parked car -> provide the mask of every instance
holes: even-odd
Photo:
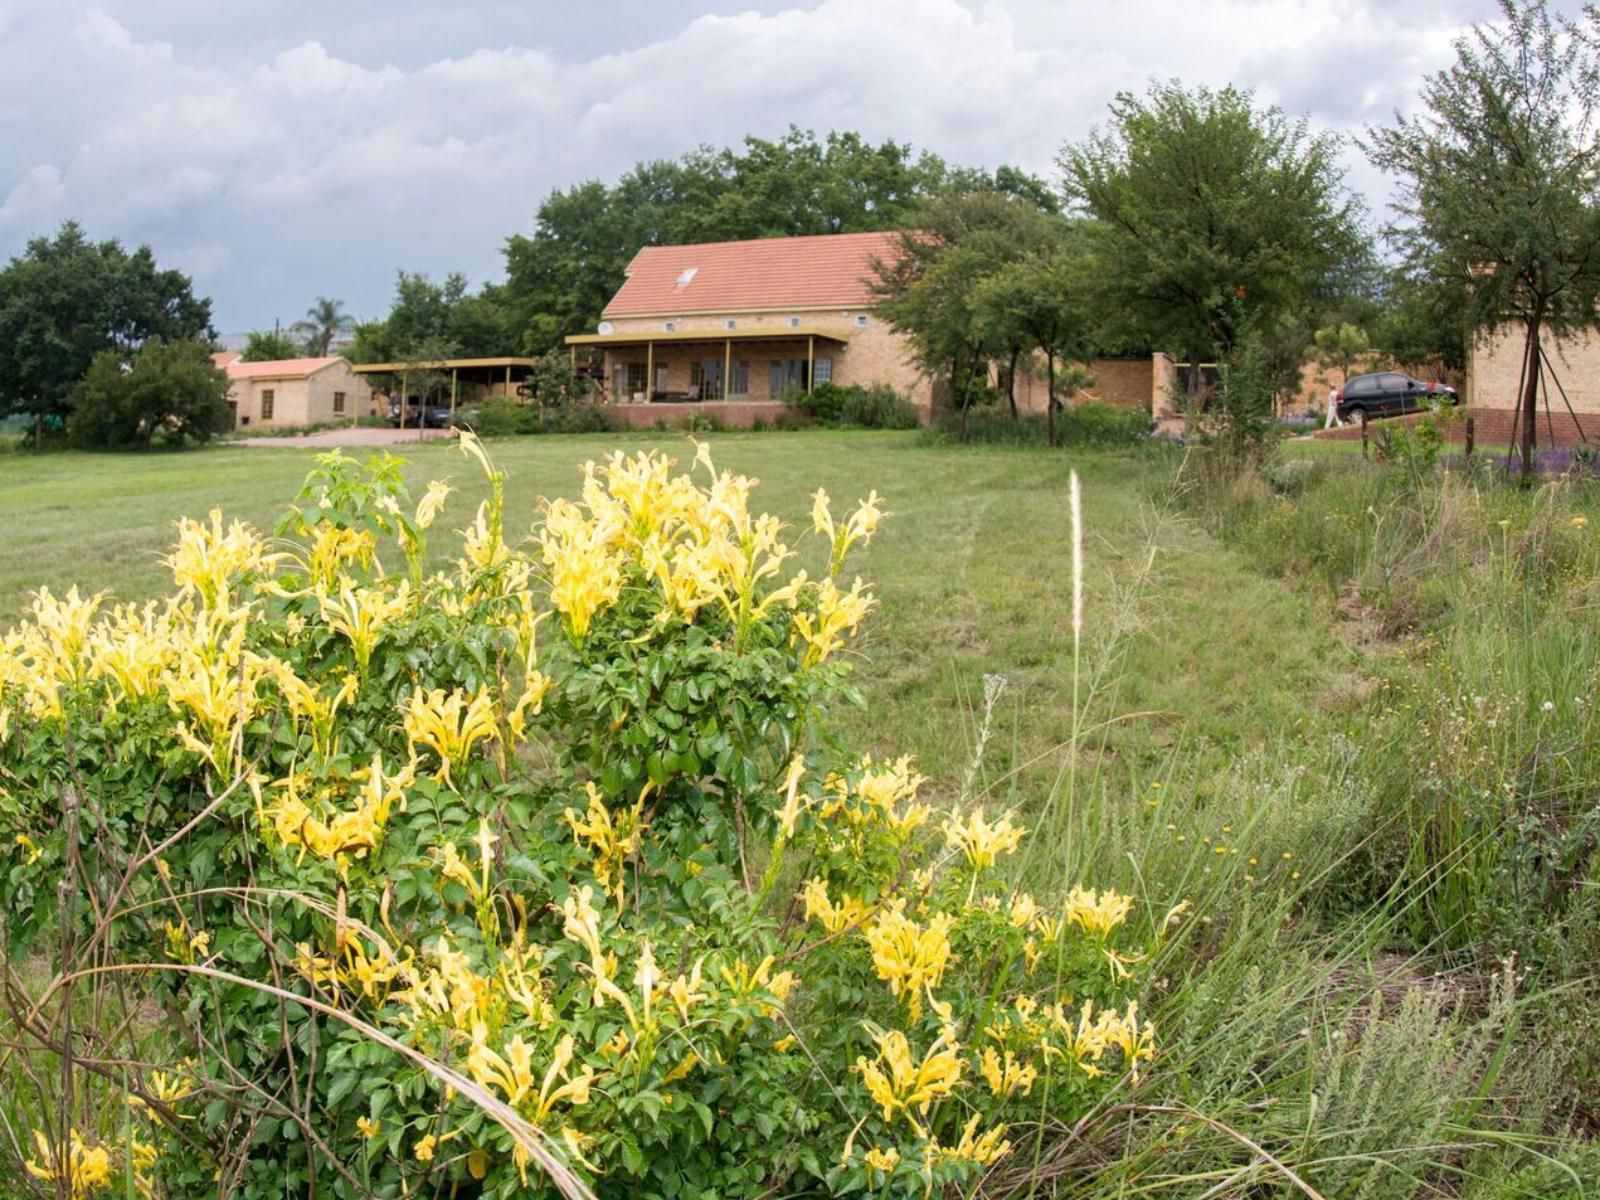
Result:
[[[1341,420],[1362,424],[1371,419],[1400,415],[1424,410],[1438,404],[1457,404],[1459,399],[1455,389],[1436,381],[1426,381],[1398,372],[1378,372],[1357,376],[1348,380],[1343,389],[1335,394],[1336,411]]]
[[[402,421],[400,399],[392,396],[388,402],[387,420],[391,426],[413,428],[424,426],[431,428],[448,428],[451,423],[451,409],[448,403],[430,403],[423,405],[414,400],[406,405]]]

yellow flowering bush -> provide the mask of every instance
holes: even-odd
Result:
[[[447,570],[426,571],[427,539],[447,517],[449,486],[436,482],[414,507],[395,460],[324,455],[272,541],[241,523],[180,522],[170,597],[142,608],[40,591],[31,618],[0,641],[0,822],[11,857],[3,874],[10,959],[50,958],[53,971],[37,1011],[60,1012],[93,989],[98,1013],[131,986],[163,1015],[67,1029],[84,1058],[130,1064],[38,1109],[75,1114],[71,1127],[33,1130],[28,1172],[86,1198],[134,1182],[142,1195],[334,1196],[694,1195],[963,1194],[1043,1126],[1076,1120],[1113,1089],[1132,1086],[1157,1049],[1131,991],[1138,961],[1128,897],[1077,888],[1053,905],[1016,890],[1006,866],[1028,834],[1021,818],[967,798],[940,802],[909,760],[855,755],[829,723],[830,703],[849,689],[845,650],[876,602],[844,564],[885,518],[875,493],[838,521],[817,493],[811,575],[783,522],[749,508],[755,480],[717,468],[703,446],[688,473],[660,454],[618,455],[585,467],[578,501],[548,501],[526,537],[507,536],[501,473],[465,434],[491,485]]]

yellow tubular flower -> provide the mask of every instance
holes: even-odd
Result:
[[[412,600],[409,582],[402,580],[392,595],[381,586],[357,589],[350,580],[344,578],[341,582],[338,600],[319,593],[318,598],[322,617],[329,627],[342,634],[350,641],[360,672],[365,676],[373,652],[384,636],[384,630],[407,612]]]
[[[543,1123],[558,1102],[565,1101],[572,1107],[580,1107],[587,1104],[595,1073],[592,1067],[585,1065],[577,1075],[573,1075],[569,1069],[574,1054],[575,1040],[569,1033],[558,1043],[550,1065],[541,1083],[532,1120],[536,1124]]]
[[[954,921],[946,914],[935,915],[927,927],[920,926],[903,915],[904,900],[896,900],[864,930],[878,977],[889,984],[892,994],[906,1001],[912,1021],[920,1018],[923,993],[938,985],[952,954],[947,934]]]
[[[478,741],[493,740],[497,735],[493,704],[486,689],[482,689],[469,699],[466,692],[458,688],[447,694],[441,689],[413,692],[404,711],[404,728],[414,756],[418,743],[432,750],[441,763],[434,777],[453,787],[451,776],[452,768],[460,768]]]
[[[912,1114],[925,1115],[933,1102],[952,1093],[961,1078],[963,1063],[953,1040],[941,1034],[919,1062],[914,1062],[908,1039],[898,1029],[873,1035],[878,1051],[877,1058],[870,1060],[863,1056],[857,1058],[855,1069],[860,1073],[872,1099],[881,1108],[884,1122],[892,1122],[897,1112],[903,1113],[919,1135],[926,1133]]]
[[[1011,1144],[1004,1136],[1007,1126],[998,1125],[978,1136],[976,1131],[982,1115],[975,1113],[968,1121],[958,1144],[954,1147],[940,1147],[937,1152],[941,1158],[952,1161],[969,1162],[986,1168],[1009,1152]]]
[[[587,814],[581,819],[570,806],[564,810],[564,818],[572,829],[575,839],[591,851],[596,879],[604,890],[615,899],[620,909],[624,899],[626,867],[629,856],[638,850],[641,840],[644,796],[630,809],[621,810],[613,817],[595,784],[591,781],[585,783],[588,799]]]
[[[849,593],[841,592],[829,578],[818,584],[815,617],[806,612],[797,612],[793,619],[795,640],[807,646],[801,664],[804,669],[819,664],[844,645],[845,634],[854,634],[861,622],[876,602],[871,595],[863,592],[863,582],[857,577]]]
[[[1032,1065],[1019,1062],[1009,1048],[1005,1051],[1003,1060],[993,1047],[985,1046],[980,1057],[980,1073],[994,1095],[1002,1101],[1018,1090],[1024,1095],[1031,1095],[1031,1088],[1037,1077],[1037,1069]]]
[[[251,527],[236,520],[224,532],[221,509],[213,508],[209,514],[209,525],[183,517],[177,522],[178,540],[172,554],[164,560],[181,592],[197,594],[205,607],[226,606],[231,586],[239,577],[268,570],[277,560],[277,556],[267,554],[261,540]]]
[[[371,568],[376,549],[375,535],[369,530],[357,531],[323,522],[316,526],[310,549],[304,562],[309,585],[314,593],[321,594],[330,590],[348,564],[353,564],[364,570]]]
[[[111,703],[114,708],[120,698],[139,698],[154,695],[159,689],[161,676],[177,654],[176,610],[171,606],[160,612],[153,601],[140,608],[133,605],[120,606],[112,612],[109,620],[95,627],[88,638],[89,675],[111,681],[121,693],[112,692]]]
[[[1131,908],[1131,900],[1108,889],[1102,894],[1074,886],[1069,894],[1066,919],[1087,933],[1103,939],[1124,921]]]
[[[68,1146],[52,1146],[43,1133],[35,1129],[34,1137],[39,1159],[28,1158],[23,1165],[29,1175],[44,1182],[63,1184],[70,1200],[81,1200],[109,1186],[111,1181],[111,1164],[109,1154],[104,1147],[90,1147],[75,1129],[70,1129]]]
[[[828,933],[835,934],[860,922],[870,909],[863,902],[847,894],[843,895],[837,905],[832,902],[825,881],[818,877],[808,881],[801,890],[800,897],[804,905],[804,915],[807,920],[818,919]]]
[[[596,614],[610,606],[621,592],[622,560],[612,546],[618,531],[612,522],[587,518],[577,506],[561,499],[551,502],[539,537],[543,559],[549,570],[551,599],[574,639],[583,640]]]
[[[1012,825],[1009,811],[993,824],[988,823],[983,808],[975,807],[963,822],[953,816],[947,819],[943,827],[948,847],[963,853],[976,872],[992,867],[1000,854],[1016,851],[1026,833],[1026,829]]]
[[[701,990],[703,985],[702,972],[703,960],[696,960],[687,978],[681,974],[667,987],[667,993],[678,1012],[681,1021],[687,1022],[694,1007],[710,998],[709,993]]]
[[[423,529],[429,528],[436,518],[453,489],[450,485],[439,481],[431,481],[422,500],[418,504],[414,519],[417,526]]]

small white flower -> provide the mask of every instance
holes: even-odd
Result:
[[[1546,700],[1542,706],[1543,712],[1549,712],[1553,711],[1555,707],[1554,702],[1550,700]]]

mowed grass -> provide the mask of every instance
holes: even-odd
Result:
[[[1176,748],[1218,752],[1218,763],[1240,749],[1327,721],[1350,675],[1350,654],[1306,598],[1259,574],[1191,522],[1174,516],[1167,498],[1173,462],[1163,454],[940,446],[913,434],[815,433],[711,436],[716,463],[758,477],[757,507],[783,516],[803,546],[814,489],[826,488],[838,513],[875,488],[894,516],[850,566],[872,584],[880,603],[857,647],[858,682],[867,703],[852,720],[857,741],[885,753],[912,753],[932,780],[950,787],[967,764],[985,673],[1008,679],[986,765],[988,785],[1026,805],[1048,792],[1072,726],[1068,475],[1075,467],[1083,478],[1088,602],[1084,658],[1117,684],[1087,707],[1084,746],[1122,779],[1157,771]],[[312,451],[220,447],[186,454],[131,456],[57,454],[0,459],[0,501],[8,515],[8,535],[0,545],[0,611],[6,623],[23,613],[32,590],[77,585],[134,601],[162,593],[169,581],[161,558],[179,516],[203,516],[211,507],[269,529],[312,465]],[[695,449],[681,434],[512,439],[491,444],[491,454],[508,475],[507,525],[513,536],[530,531],[542,497],[577,494],[583,463],[616,449],[661,448],[687,465]],[[402,446],[413,489],[440,477],[460,486],[441,521],[452,528],[465,524],[485,490],[477,467],[449,444]],[[435,535],[440,555],[455,540]]]

